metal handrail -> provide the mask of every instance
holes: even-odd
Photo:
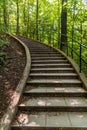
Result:
[[[76,50],[71,48],[72,47],[68,47],[73,50],[77,56],[81,56],[76,52]],[[81,60],[87,64],[87,62],[81,57]]]
[[[61,35],[66,36],[66,37],[71,39],[76,42],[80,45],[87,49],[87,46],[86,46],[83,44],[79,42],[75,39],[69,36],[67,36],[63,34],[60,33]]]
[[[70,47],[68,43],[66,47],[67,49],[67,50],[68,51],[68,47],[71,51],[72,55],[73,55],[74,52],[79,58],[78,57],[79,61],[79,66],[80,70],[79,70],[81,74],[82,70],[82,62],[84,62],[87,66],[87,62],[82,56],[82,48],[87,49],[87,46],[83,44],[75,39],[69,36],[67,36],[64,34],[59,33],[60,35],[61,36],[62,35],[67,37],[67,39],[71,39],[71,40],[79,45],[79,53],[75,51],[77,50],[74,49],[74,45],[73,43],[73,47]],[[51,38],[51,40],[53,40],[57,42],[59,41],[59,39]],[[46,36],[44,36],[44,38],[49,38]],[[68,56],[68,53],[69,52],[67,52],[67,54]],[[54,32],[57,34],[58,34],[58,33]],[[60,42],[61,42],[61,41],[60,40]],[[53,44],[53,46],[54,46],[54,45]],[[58,46],[59,46],[59,45],[58,44]],[[73,59],[73,56],[72,57]]]
[[[60,34],[67,37],[67,40],[69,38],[70,39],[74,42],[78,44],[79,46],[79,53],[75,51],[77,50],[74,49],[74,44],[72,42],[73,46],[71,48],[68,43],[66,47],[67,47],[67,52],[69,47],[71,50],[72,56],[74,52],[79,58],[79,61],[80,73],[82,72],[82,63],[83,61],[86,65],[87,64],[87,60],[86,62],[84,58],[82,58],[82,48],[87,49],[87,46],[86,46],[80,42],[79,42],[75,39],[69,36],[67,36],[63,34]],[[68,52],[67,53],[68,55]],[[72,57],[73,59],[73,56]]]

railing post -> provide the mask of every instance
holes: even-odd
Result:
[[[73,42],[73,38],[74,32],[72,28],[72,45],[71,56],[73,60],[73,49],[74,47]]]
[[[80,43],[80,74],[82,70],[82,45]]]
[[[68,55],[68,36],[67,38],[67,57]]]
[[[81,24],[81,38],[80,51],[80,74],[82,70],[82,21]]]

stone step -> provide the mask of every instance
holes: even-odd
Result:
[[[40,57],[38,56],[43,57],[54,57],[61,56],[61,54],[32,54],[31,52],[31,57]]]
[[[25,90],[23,94],[27,96],[29,96],[33,97],[31,96],[36,97],[34,96],[39,97],[50,97],[48,96],[57,97],[84,97],[82,96],[87,97],[87,93],[84,88],[80,87],[47,87],[43,86],[35,87],[29,85],[28,87],[28,84],[25,88]]]
[[[38,47],[32,47],[34,48],[30,47],[31,50],[36,52],[40,51],[41,53],[41,50],[46,52],[49,51],[57,51],[55,50],[54,49],[45,47],[46,48]],[[39,48],[39,49],[38,50],[38,48]]]
[[[34,60],[30,61],[32,62],[32,64],[38,63],[36,64],[41,63],[45,64],[49,63],[53,64],[56,63],[60,63],[58,64],[63,63],[68,63],[68,61],[66,60]]]
[[[44,46],[43,45],[39,46],[38,47],[38,43],[37,45],[28,47],[33,51],[42,51],[40,50],[47,51],[56,51],[56,50],[50,47]],[[43,47],[42,48],[42,46],[43,46]],[[38,50],[38,48],[39,48],[39,49]]]
[[[32,69],[31,67],[31,73],[73,73],[74,71],[74,69],[72,68],[34,68]]]
[[[51,49],[44,49],[40,48],[34,49],[30,48],[30,51],[33,53],[60,53],[57,51],[55,51]]]
[[[38,92],[40,91],[33,92],[29,91],[31,92],[27,91],[24,91],[23,95],[25,96],[36,97],[87,97],[87,92]]]
[[[17,115],[11,126],[11,130],[87,130],[87,112],[27,112],[19,111],[17,114]]]
[[[50,87],[42,86],[40,85],[39,87],[35,87],[27,84],[25,88],[24,94],[25,92],[26,96],[27,94],[31,94],[35,93],[36,94],[40,93],[44,94],[48,93],[50,95],[51,93],[54,97],[56,93],[57,94],[61,93],[59,94],[64,93],[62,94],[66,93],[73,93],[75,96],[75,93],[80,93],[85,94],[87,92],[84,88],[79,86],[77,87],[78,86],[74,87],[67,87],[69,86],[63,87],[53,87],[55,86]],[[67,96],[68,94],[65,95]]]
[[[75,73],[49,73],[51,74],[47,73],[31,73],[29,76],[29,78],[34,79],[76,79],[77,78],[77,74]]]
[[[38,59],[42,60],[46,60],[49,59],[47,60],[52,59],[54,60],[63,58],[66,59],[62,56],[58,57],[59,56],[55,57],[32,57],[32,60]]]
[[[79,111],[80,111],[79,109],[81,109],[81,111],[84,109],[84,111],[86,111],[85,109],[87,109],[87,97],[37,97],[23,96],[20,101],[19,106],[19,108],[23,110],[24,108],[24,110],[28,109],[28,111],[30,107],[30,109],[32,108],[33,110],[38,109],[39,111],[40,107],[43,111],[43,109],[45,110],[47,109],[52,110],[52,107],[56,112],[56,109],[61,109],[59,108],[63,109],[59,111],[65,110],[66,111],[68,110],[69,112],[68,108],[72,109],[71,108],[75,109],[72,111],[76,111],[78,107],[78,112]]]
[[[48,112],[46,111],[51,112],[87,112],[87,106],[24,106],[24,104],[20,105],[22,106],[18,106],[18,110],[24,111],[35,112]]]
[[[32,64],[31,67],[34,68],[50,68],[54,67],[55,69],[55,67],[64,68],[70,68],[72,66],[70,64],[66,63],[65,64],[63,63],[59,64],[61,63],[51,64],[43,64],[39,63],[41,64],[34,63],[36,64]]]
[[[35,80],[34,79],[26,82],[28,83],[26,84],[32,85],[36,85],[34,86],[40,85],[53,86],[61,87],[59,86],[63,87],[61,86],[70,86],[68,87],[74,86],[72,87],[77,86],[81,86],[81,81],[75,79],[71,80],[64,79],[66,80],[62,79],[57,80],[59,79],[52,79],[54,80],[50,79],[45,79],[47,80],[43,79],[39,79]]]
[[[59,54],[59,52],[50,50],[49,52],[49,50],[45,51],[41,49],[42,50],[38,51],[33,50],[35,51],[31,50],[32,54]],[[38,49],[39,49],[39,48],[38,47]]]
[[[50,52],[51,51],[58,52],[52,48],[51,48],[44,46],[42,47],[38,46],[34,46],[33,49],[30,45],[29,49],[32,51],[38,52],[38,51],[42,52],[40,51],[45,51],[45,52],[49,51]]]
[[[17,108],[17,112],[12,124],[11,125],[11,130],[87,130],[87,91],[82,87],[82,83],[78,78],[77,74],[76,74],[74,69],[69,63],[67,59],[61,54],[50,47],[48,47],[44,45],[31,40],[28,42],[33,44],[27,44],[30,49],[32,65],[31,66],[31,71],[30,76],[26,84],[22,95]]]
[[[54,53],[55,51],[47,49],[46,50],[41,48],[36,48],[38,49],[31,49],[29,50],[33,53]]]
[[[65,58],[61,56],[62,57],[32,57],[32,60],[44,60],[42,61],[47,60],[65,60],[67,58]]]

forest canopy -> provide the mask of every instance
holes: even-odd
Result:
[[[42,0],[44,1],[38,0],[0,0],[0,30],[2,31],[6,30],[12,33],[18,33],[18,34],[27,36],[32,38],[35,37],[37,27],[36,24],[38,24],[38,30],[39,36],[41,36],[42,29],[44,33],[42,35],[46,35],[51,32],[52,33],[57,33],[61,32],[60,27],[61,29],[61,23],[60,25],[61,20],[62,2],[62,0]],[[67,1],[67,27],[68,33],[72,33],[72,29],[74,30],[74,34],[75,38],[77,36],[79,41],[79,39],[81,36],[84,40],[84,42],[86,45],[85,40],[87,37],[87,1],[85,0],[65,0],[65,2],[63,6],[65,6],[65,5]],[[38,6],[38,11],[37,9]],[[37,15],[38,12],[38,17]],[[37,20],[38,18],[38,22]]]

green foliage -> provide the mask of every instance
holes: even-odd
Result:
[[[4,32],[9,31],[9,32],[14,34],[16,33],[17,21],[17,3],[18,1],[19,9],[19,35],[27,36],[28,37],[34,39],[36,39],[37,35],[36,37],[36,9],[37,7],[36,0],[0,0],[0,32]],[[39,3],[38,8],[38,35],[39,41],[44,42],[47,44],[49,44],[57,48],[59,47],[60,40],[61,34],[60,36],[61,30],[61,18],[62,4],[62,0],[38,0]],[[67,3],[67,35],[70,37],[75,39],[79,42],[86,46],[87,46],[87,1],[85,0],[68,0]],[[87,59],[87,50],[83,48],[82,52],[82,56],[86,61]],[[74,48],[79,54],[79,48],[80,50],[78,43],[74,42]],[[71,48],[72,46],[72,39],[68,39],[68,43]],[[0,41],[0,45],[1,47],[4,43],[5,45],[5,41],[1,40]],[[75,60],[78,62],[79,58],[74,53]],[[69,48],[69,53],[71,57],[71,51]],[[65,2],[64,6],[66,4]],[[6,14],[3,13],[7,12],[6,13]],[[85,64],[82,65],[85,66]]]
[[[8,45],[8,39],[6,38],[2,38],[4,39],[0,39],[0,47],[7,45]]]

